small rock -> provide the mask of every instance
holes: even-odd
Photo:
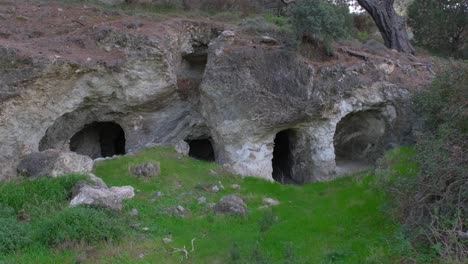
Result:
[[[183,141],[179,141],[174,147],[176,152],[185,156],[189,155],[190,149],[190,148],[189,144],[185,141],[181,140]]]
[[[134,217],[139,215],[139,213],[137,209],[133,208],[130,213],[130,215]]]
[[[275,39],[271,37],[267,36],[262,36],[260,42],[264,44],[271,45],[277,45],[278,43],[279,42]]]
[[[131,168],[131,172],[138,178],[152,177],[159,176],[161,172],[160,169],[160,163],[158,162],[154,163],[148,162],[149,163],[144,163],[137,166]]]
[[[142,259],[146,256],[142,253],[141,254],[140,253],[138,257],[141,259]]]
[[[222,36],[226,39],[233,39],[236,35],[234,31],[228,30],[226,30],[222,32],[221,35]]]
[[[214,186],[213,186],[211,190],[216,193],[220,191],[220,188],[216,185]]]
[[[105,46],[104,49],[106,52],[109,52],[113,49],[111,47],[107,46]]]
[[[204,196],[200,197],[197,199],[198,203],[198,204],[202,204],[206,203],[207,200],[206,197],[202,197]]]
[[[133,187],[129,186],[124,186],[122,187],[111,187],[110,190],[111,191],[117,195],[119,197],[123,199],[130,199],[134,197],[135,196],[134,189]]]
[[[155,192],[153,195],[153,198],[158,198],[162,196],[163,195],[162,192],[158,191],[159,192]]]
[[[182,217],[182,218],[188,215],[190,213],[185,208],[180,205],[178,205],[178,206],[170,208],[169,209],[169,213],[173,214],[171,215]]]
[[[147,231],[149,231],[149,228],[147,227],[143,227],[142,230],[146,232]]]
[[[263,202],[267,204],[269,206],[276,206],[280,204],[280,202],[278,200],[270,198],[263,198]]]
[[[232,214],[245,215],[247,211],[247,206],[244,202],[239,196],[235,195],[229,195],[221,198],[219,202],[215,205],[214,210],[215,213],[222,214]]]
[[[168,237],[164,238],[162,240],[164,244],[167,244],[172,242],[173,241],[172,238]]]
[[[61,8],[56,9],[60,12],[63,12],[63,9]]]
[[[141,224],[139,223],[133,223],[135,224],[131,224],[130,227],[136,229],[141,227]]]
[[[241,188],[241,186],[237,184],[232,184],[231,187],[233,190],[240,190]]]

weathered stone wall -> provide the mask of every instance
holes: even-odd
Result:
[[[406,103],[410,95],[408,83],[402,69],[412,68],[411,74],[430,80],[430,74],[424,69],[418,69],[409,62],[403,63],[396,54],[389,52],[388,58],[376,56],[363,60],[348,56],[323,64],[312,62],[281,46],[264,43],[257,39],[226,32],[220,35],[219,27],[191,21],[174,21],[167,23],[142,26],[138,33],[130,34],[118,27],[121,22],[93,28],[91,33],[99,48],[104,50],[115,49],[120,51],[119,63],[110,65],[84,65],[53,57],[22,55],[22,51],[9,48],[0,49],[5,56],[0,56],[0,77],[0,179],[15,177],[18,161],[28,153],[51,148],[69,150],[71,138],[87,125],[96,122],[113,122],[121,126],[125,134],[127,153],[157,144],[173,144],[185,139],[212,139],[216,162],[239,174],[272,180],[272,162],[275,136],[281,131],[289,129],[295,132],[290,142],[292,161],[290,170],[294,181],[298,183],[329,180],[336,177],[334,137],[337,124],[350,113],[371,110],[380,112],[389,126],[386,137],[396,144],[406,140],[411,130]]]

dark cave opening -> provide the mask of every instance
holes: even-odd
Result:
[[[291,143],[291,139],[293,131],[291,130],[283,130],[276,135],[274,142],[273,159],[272,158],[273,173],[272,175],[274,180],[278,182],[287,184],[291,183],[295,183],[292,176],[292,169],[293,159],[291,151],[292,147]]]
[[[386,131],[386,123],[379,111],[369,110],[349,114],[342,119],[337,125],[334,137],[335,160],[337,167],[337,175],[345,174],[357,172],[367,168],[377,160],[383,153],[384,136]]]
[[[210,162],[214,162],[215,160],[215,155],[211,139],[195,139],[193,140],[186,140],[190,147],[189,154],[189,156],[196,159]]]
[[[95,122],[85,126],[70,139],[70,150],[80,154],[89,156],[94,159],[101,157],[111,157],[115,155],[125,155],[125,134],[121,126],[113,122]]]

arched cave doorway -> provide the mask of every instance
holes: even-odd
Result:
[[[292,150],[292,143],[293,131],[289,129],[278,132],[276,136],[274,142],[273,158],[272,161],[273,173],[272,175],[274,180],[281,183],[288,184],[295,183],[292,173],[293,157],[291,150]]]
[[[72,137],[70,140],[70,150],[80,154],[89,156],[94,159],[101,157],[110,157],[116,155],[121,155],[125,154],[125,134],[122,128],[117,124],[113,122],[94,122],[86,126]]]
[[[379,111],[369,110],[349,114],[342,119],[337,125],[334,137],[334,145],[337,169],[337,174],[340,175],[357,172],[367,168],[379,158],[383,154],[384,136],[386,132],[386,122]]]
[[[208,139],[202,139],[186,140],[190,147],[189,156],[196,159],[210,162],[214,162],[215,160],[215,155],[212,143],[210,138],[206,138]]]

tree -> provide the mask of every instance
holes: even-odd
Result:
[[[415,40],[418,44],[436,52],[462,58],[467,56],[468,16],[468,2],[465,0],[415,0],[409,7],[409,23],[415,34]]]
[[[393,5],[395,0],[357,0],[360,6],[366,10],[371,15],[377,26],[382,36],[387,47],[405,53],[414,54],[415,51],[409,40],[406,30],[406,22],[405,18],[398,15],[395,10]]]

